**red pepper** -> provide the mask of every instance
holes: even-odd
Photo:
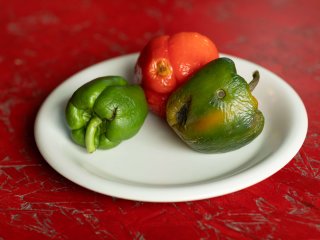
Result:
[[[161,117],[165,117],[166,111],[166,102],[171,93],[189,78],[189,76],[199,69],[205,64],[218,57],[218,51],[214,43],[207,37],[195,32],[181,32],[171,36],[165,35],[159,36],[151,39],[141,52],[135,67],[135,76],[136,82],[141,84],[145,92],[149,107],[154,113]]]

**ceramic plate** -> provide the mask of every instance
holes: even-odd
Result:
[[[169,128],[164,121],[149,113],[143,126],[137,135],[110,150],[98,150],[92,154],[88,154],[85,149],[76,145],[70,140],[69,133],[64,117],[64,109],[69,98],[76,89],[88,81],[103,75],[120,75],[132,80],[134,65],[138,55],[131,54],[102,62],[85,69],[66,80],[51,93],[44,102],[39,111],[35,123],[35,137],[37,145],[44,159],[58,172],[73,182],[91,190],[107,195],[126,199],[157,202],[172,202],[198,200],[223,195],[243,189],[267,178],[285,166],[295,155],[303,144],[307,130],[307,116],[305,108],[301,100],[297,94],[283,79],[257,64],[229,55],[221,55],[231,58],[235,63],[239,74],[250,82],[253,71],[259,70],[261,76],[259,84],[253,92],[259,102],[259,106],[265,117],[265,126],[263,131],[253,142],[238,150],[221,154],[202,154],[189,149]]]

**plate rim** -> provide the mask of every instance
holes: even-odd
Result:
[[[45,161],[57,172],[69,180],[85,188],[95,192],[114,197],[131,200],[149,202],[175,202],[192,201],[216,197],[228,194],[247,188],[260,182],[274,174],[287,165],[298,152],[303,144],[306,137],[308,126],[308,119],[307,112],[302,100],[293,87],[278,75],[262,66],[248,60],[228,54],[221,53],[220,56],[239,60],[247,64],[254,65],[262,69],[270,74],[288,90],[291,91],[292,96],[297,100],[298,107],[304,113],[300,113],[300,117],[304,123],[303,128],[300,128],[298,133],[295,133],[300,136],[295,138],[295,148],[287,148],[285,154],[287,160],[279,159],[279,153],[273,160],[274,165],[270,165],[269,161],[262,160],[250,167],[241,171],[230,177],[216,181],[204,182],[200,184],[188,185],[170,186],[140,185],[133,184],[129,186],[130,190],[130,194],[128,194],[128,184],[112,181],[90,173],[87,169],[82,168],[86,178],[93,178],[108,183],[102,187],[98,186],[93,187],[88,183],[84,181],[79,181],[75,176],[71,176],[63,171],[58,163],[52,159],[44,149],[44,147],[40,141],[41,133],[39,128],[42,114],[47,104],[55,92],[59,91],[66,84],[70,81],[75,81],[76,77],[81,75],[90,69],[99,67],[101,65],[107,64],[112,61],[120,61],[124,59],[136,58],[139,53],[132,53],[104,60],[87,67],[77,72],[66,79],[53,89],[42,103],[35,118],[34,127],[34,136],[37,147]],[[234,185],[233,183],[235,176],[243,184]],[[255,181],[249,181],[248,177],[255,176]],[[283,152],[284,145],[277,150]],[[208,189],[214,189],[214,191],[208,191]],[[106,191],[106,187],[110,189]],[[260,169],[265,171],[258,171]]]

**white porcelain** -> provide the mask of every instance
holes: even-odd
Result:
[[[101,62],[85,69],[66,80],[51,93],[44,102],[39,111],[35,123],[35,137],[37,145],[43,157],[55,170],[68,179],[86,188],[103,194],[126,199],[157,202],[172,202],[198,200],[223,195],[243,189],[264,180],[285,166],[295,155],[303,144],[306,135],[308,122],[305,107],[297,94],[283,79],[264,68],[251,62],[232,56],[223,54],[222,56],[228,57],[234,60],[239,74],[250,82],[253,71],[259,70],[261,78],[259,84],[253,92],[259,102],[259,106],[265,117],[265,126],[263,131],[253,142],[238,150],[222,154],[205,154],[196,152],[187,147],[170,129],[165,123],[150,112],[139,134],[110,150],[98,150],[92,154],[88,154],[85,149],[76,145],[70,140],[69,133],[64,117],[64,109],[69,98],[75,90],[86,82],[103,75],[121,75],[131,81],[133,74],[133,68],[138,55],[131,54]]]

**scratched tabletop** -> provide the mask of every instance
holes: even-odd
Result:
[[[320,65],[320,0],[271,0],[261,1],[205,0],[105,1],[81,0],[55,1],[38,1],[0,0],[0,239],[135,239],[139,240],[162,239],[320,239]],[[81,70],[94,64],[114,57],[137,52],[154,36],[165,34],[173,34],[182,31],[194,31],[204,34],[213,40],[221,52],[237,56],[259,64],[280,76],[295,89],[304,103],[308,113],[308,131],[303,146],[286,166],[268,178],[248,188],[222,196],[203,200],[172,203],[159,203],[132,201],[105,195],[83,188],[68,180],[55,171],[41,155],[36,145],[33,132],[35,118],[42,103],[53,90],[69,77]]]

